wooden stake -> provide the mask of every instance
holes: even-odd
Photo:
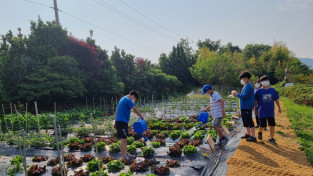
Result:
[[[207,142],[209,145],[212,152],[214,151],[215,143],[210,134],[208,134],[207,138]]]
[[[222,126],[222,128],[224,132],[226,135],[230,133],[228,129],[224,126]]]
[[[16,110],[16,115],[18,119],[19,125],[19,130],[21,130],[21,127],[20,116],[18,112],[15,104],[14,103],[15,112]]]
[[[2,103],[2,107],[4,119],[6,128],[6,131],[8,131],[7,120],[5,114],[5,112],[3,104]]]
[[[64,170],[61,171],[65,174],[63,175],[66,175],[65,167],[66,169],[65,164],[64,157],[63,144],[62,135],[60,126],[59,124],[59,128],[60,142],[60,147],[61,151],[60,151],[62,158],[61,160],[63,165]]]
[[[10,103],[11,117],[11,124],[12,130],[14,133],[14,129],[13,126],[14,128],[13,123],[13,116],[12,103]]]
[[[90,113],[90,118],[92,123],[93,133],[93,141],[95,145],[96,153],[96,157],[97,159],[99,172],[100,176],[101,176],[101,171],[100,162],[100,158],[98,150],[97,145],[95,138],[95,128],[93,115],[94,114]]]
[[[28,133],[28,103],[26,103],[26,113],[25,111],[26,124],[25,125],[26,133]]]
[[[41,137],[40,128],[39,119],[38,112],[37,101],[34,102],[35,108],[35,109],[37,120],[38,132],[40,135]]]
[[[22,142],[23,148],[23,159],[22,157],[23,161],[23,164],[24,168],[25,176],[27,176],[27,170],[26,155],[25,140],[25,132],[22,128],[22,134],[23,144]]]
[[[60,169],[61,173],[61,176],[63,176],[63,170],[62,159],[60,153],[59,144],[58,133],[56,123],[56,116],[52,116],[54,125],[54,130],[56,143],[57,145],[57,149],[59,164]]]

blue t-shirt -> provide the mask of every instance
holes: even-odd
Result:
[[[128,123],[130,118],[131,107],[132,109],[135,105],[131,99],[127,96],[124,96],[119,102],[118,104],[116,116],[116,121],[120,121]]]
[[[258,90],[257,91],[255,95],[255,100],[259,101],[258,102],[258,116],[259,118],[272,117],[274,118],[275,116],[274,110],[275,106],[274,105],[274,101],[279,99],[279,97],[278,93],[274,88],[264,89],[263,88]]]
[[[254,107],[254,100],[255,102],[254,93],[254,89],[251,83],[246,84],[243,88],[242,91],[242,92],[237,94],[237,95],[240,99],[240,109],[247,109],[252,110]]]

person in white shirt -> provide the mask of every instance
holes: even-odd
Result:
[[[211,115],[213,116],[213,120],[212,125],[213,123],[213,128],[217,131],[219,138],[219,143],[218,141],[217,145],[221,146],[226,144],[228,140],[223,133],[223,131],[221,127],[221,122],[223,118],[226,114],[224,108],[224,101],[218,92],[214,92],[211,85],[204,85],[202,95],[206,94],[210,96],[210,105],[205,108],[204,109],[203,111],[205,112],[211,109]]]

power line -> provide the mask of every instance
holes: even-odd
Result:
[[[166,30],[172,33],[173,34],[174,34],[182,38],[184,38],[172,30],[165,26],[159,23],[148,17],[136,9],[125,2],[124,2],[121,0],[119,0],[120,2],[134,11],[145,18],[161,27]]]
[[[138,25],[146,29],[156,33],[170,39],[174,41],[177,41],[177,39],[172,37],[168,35],[158,31],[150,27],[134,18],[119,10],[113,6],[102,0],[101,1],[100,3],[98,0],[93,0],[102,6],[116,13],[121,16]]]
[[[160,52],[152,48],[148,47],[147,46],[136,42],[124,37],[114,33],[108,30],[96,25],[89,22],[88,21],[75,16],[67,12],[63,11],[59,9],[57,10],[61,12],[63,13],[64,13],[64,14],[76,19],[77,20],[82,22],[99,29],[112,35],[121,39],[129,42],[141,47],[154,51],[160,53]],[[54,9],[55,8],[44,4],[42,4],[34,1],[28,0],[23,0],[31,3],[32,3],[49,8],[50,8]]]

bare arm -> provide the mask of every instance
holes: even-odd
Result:
[[[257,106],[258,102],[259,101],[255,100],[255,107],[254,105],[255,115],[259,114],[258,113]]]
[[[281,114],[281,109],[279,100],[277,100],[279,99],[275,100],[275,102],[278,107],[278,113]]]
[[[208,106],[203,109],[204,112],[208,111],[211,107],[211,105]]]
[[[135,107],[132,108],[137,115],[142,118],[143,118],[143,116],[139,110]]]
[[[226,114],[224,108],[224,101],[225,100],[221,99],[219,101],[221,105],[223,117],[225,117]]]

